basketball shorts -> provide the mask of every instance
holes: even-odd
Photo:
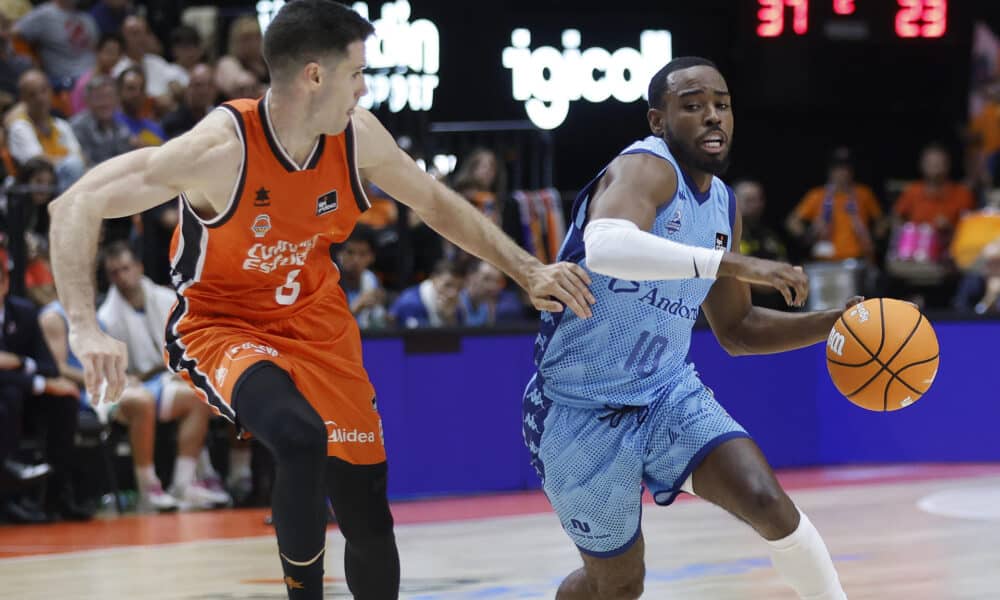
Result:
[[[361,363],[360,339],[356,327],[335,328],[320,315],[306,318],[248,324],[234,319],[183,319],[180,337],[168,342],[165,354],[168,365],[190,383],[217,412],[239,425],[239,416],[232,407],[241,384],[252,370],[266,363],[272,363],[287,372],[299,391],[309,402],[326,424],[328,436],[328,454],[353,464],[376,464],[386,461],[381,420],[374,402],[374,389]]]
[[[599,408],[580,408],[554,403],[546,397],[538,374],[528,383],[523,402],[523,434],[531,455],[531,460],[543,482],[543,488],[566,532],[583,553],[600,557],[611,557],[625,552],[638,539],[641,517],[641,498],[644,485],[648,487],[655,502],[665,506],[673,502],[687,478],[709,452],[727,440],[750,436],[716,401],[711,391],[692,373],[690,377],[666,395],[647,406],[638,407],[609,405]]]

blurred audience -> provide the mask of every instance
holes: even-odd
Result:
[[[268,70],[262,54],[262,36],[258,20],[254,15],[245,15],[235,19],[230,26],[228,34],[228,53],[219,60],[216,67],[216,83],[218,88],[227,99],[238,98],[256,98],[262,95],[269,80]]]
[[[507,192],[506,171],[501,167],[496,152],[486,148],[477,148],[470,152],[459,166],[452,179],[452,186],[455,191],[462,195],[499,226],[502,225],[503,210]]]
[[[156,40],[149,29],[147,21],[142,17],[135,15],[129,15],[124,20],[121,31],[124,42],[124,55],[115,67],[112,74],[120,78],[121,74],[131,67],[137,67],[144,77],[145,94],[150,98],[156,115],[162,115],[172,109],[188,83],[188,73],[180,66],[170,63],[163,57],[150,51],[150,47]]]
[[[120,33],[125,18],[133,12],[131,0],[96,0],[91,7],[89,12],[102,34],[116,34]]]
[[[63,119],[52,115],[52,88],[45,74],[35,68],[23,73],[19,81],[19,92],[24,110],[14,110],[8,127],[8,146],[15,161],[22,165],[32,158],[44,157],[54,165],[60,191],[66,189],[82,175],[85,169],[85,162],[80,145],[69,123]]]
[[[400,295],[390,309],[390,314],[398,326],[406,328],[456,326],[460,324],[458,305],[458,298],[464,282],[464,273],[455,262],[444,259],[436,264],[429,278],[419,284],[405,289]]]
[[[138,147],[157,146],[162,144],[165,140],[165,135],[159,123],[148,116],[147,107],[147,97],[145,89],[145,77],[142,70],[137,67],[128,67],[117,76],[117,84],[120,106],[120,110],[115,117],[128,128],[133,137],[133,145]]]
[[[201,37],[197,29],[188,25],[181,25],[173,30],[170,37],[171,49],[175,63],[186,71],[190,76],[193,69],[205,60],[205,51]]]
[[[763,218],[766,205],[766,197],[762,186],[758,181],[745,180],[734,184],[733,189],[742,221],[742,234],[739,247],[740,254],[771,260],[788,261],[786,246],[778,233],[771,228]],[[775,309],[782,309],[787,307],[781,294],[771,286],[751,285],[754,304]]]
[[[523,320],[524,307],[516,291],[505,289],[507,282],[502,272],[494,266],[484,261],[477,261],[470,268],[465,278],[465,285],[459,294],[458,303],[460,325],[472,327],[489,327],[501,323],[517,322]]]
[[[123,49],[123,42],[118,34],[105,34],[98,40],[96,59],[94,67],[77,78],[69,98],[70,110],[74,115],[86,107],[86,91],[87,85],[91,79],[97,76],[113,77],[114,66],[121,60]]]
[[[336,255],[340,272],[340,283],[345,292],[352,313],[356,318],[361,329],[385,328],[388,324],[388,314],[386,310],[386,294],[375,274],[369,270],[375,259],[375,235],[372,229],[363,225],[357,225],[348,239],[341,246]]]
[[[29,13],[16,21],[13,32],[38,54],[44,70],[60,90],[70,89],[76,77],[92,68],[95,61],[95,49],[100,32],[92,16],[77,9],[77,0],[52,0],[38,5]]]
[[[22,74],[31,68],[32,64],[30,59],[15,52],[11,42],[11,34],[12,22],[0,9],[0,110],[4,111],[16,102],[18,94],[18,82]]]
[[[71,118],[71,125],[82,149],[88,165],[93,166],[113,157],[133,150],[132,133],[124,123],[115,117],[119,105],[116,81],[105,75],[98,75],[88,81],[86,88],[86,109]]]
[[[216,104],[217,91],[215,86],[213,69],[205,64],[198,64],[190,70],[189,82],[179,106],[163,118],[162,128],[167,139],[171,139],[188,131],[204,117]]]
[[[841,148],[834,152],[829,166],[827,183],[809,191],[786,220],[787,229],[808,252],[812,259],[822,261],[838,261],[853,258],[875,260],[875,238],[884,236],[886,228],[881,207],[870,187],[854,182],[854,165],[848,150]]]

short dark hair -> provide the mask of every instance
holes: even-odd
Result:
[[[200,47],[202,43],[201,36],[197,29],[189,25],[181,25],[172,30],[170,35],[172,48],[179,46],[196,46]]]
[[[374,253],[376,246],[376,238],[374,229],[367,225],[359,223],[355,225],[355,226],[347,240],[344,243],[345,245],[350,242],[367,244]]]
[[[460,279],[464,278],[467,272],[459,262],[445,258],[437,261],[434,265],[430,275],[432,277],[440,275],[448,274]]]
[[[124,40],[120,34],[113,32],[106,32],[101,35],[97,43],[96,49],[101,50],[107,43],[114,42],[118,44],[120,48],[124,48]]]
[[[648,90],[648,102],[650,108],[661,108],[662,104],[663,98],[667,90],[667,82],[669,75],[677,71],[698,66],[707,66],[719,71],[718,67],[710,60],[702,57],[692,56],[686,56],[673,59],[657,72],[651,79]]]
[[[140,255],[130,243],[124,240],[116,240],[104,246],[100,253],[101,265],[106,265],[107,261],[111,259],[122,257],[126,254],[136,262],[140,262]]]
[[[332,53],[346,54],[348,46],[353,42],[365,40],[374,33],[374,28],[370,22],[348,7],[332,0],[293,0],[283,6],[268,26],[263,37],[263,55],[273,79],[282,79],[287,76],[290,69],[297,69],[306,63]]]
[[[141,77],[143,84],[144,91],[147,83],[146,76],[142,68],[136,65],[133,65],[126,68],[117,76],[116,81],[118,90],[120,91],[124,84],[125,78],[130,74],[136,74]]]

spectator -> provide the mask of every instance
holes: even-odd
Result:
[[[190,75],[193,68],[204,61],[205,53],[201,36],[196,28],[186,25],[182,25],[171,31],[171,49],[175,63],[186,71]]]
[[[978,114],[972,117],[967,130],[969,142],[969,162],[968,169],[975,184],[981,184],[987,188],[992,188],[998,180],[998,170],[1000,170],[1000,114],[1000,78],[996,78],[985,85],[985,102]]]
[[[35,506],[28,500],[6,502],[4,508],[10,518],[27,518],[34,521],[60,518],[76,520],[90,519],[95,508],[80,505],[74,496],[70,476],[78,414],[78,390],[75,384],[61,376],[39,328],[37,309],[27,300],[9,295],[9,278],[5,268],[0,268],[0,296],[2,303],[0,314],[0,458],[5,472],[25,480],[34,474],[12,459],[22,437],[22,429],[44,434],[46,457],[52,468],[44,507]]]
[[[129,433],[136,480],[139,492],[138,511],[143,512],[164,512],[176,510],[179,506],[177,499],[165,492],[154,471],[154,443],[157,401],[152,392],[137,381],[132,381],[126,387],[118,401],[112,405],[108,403],[97,407],[104,420],[111,418],[126,427]],[[53,355],[61,376],[75,383],[81,395],[81,403],[89,409],[89,400],[86,395],[82,363],[73,353],[68,340],[68,319],[59,301],[53,301],[41,310],[39,321],[44,338]]]
[[[162,123],[164,132],[167,139],[171,139],[186,132],[192,128],[214,107],[217,94],[212,67],[200,63],[191,69],[188,86],[185,91],[182,101],[176,109],[165,116]]]
[[[742,234],[739,247],[740,254],[770,260],[787,261],[787,250],[781,238],[763,219],[766,202],[764,190],[758,181],[745,180],[736,184],[733,188],[742,221]],[[785,309],[787,305],[780,293],[772,287],[755,284],[751,286],[754,305],[775,309]]]
[[[147,99],[145,81],[145,77],[142,70],[137,67],[128,67],[117,76],[117,85],[120,105],[120,109],[115,118],[128,128],[133,137],[133,145],[138,147],[157,146],[162,144],[165,139],[165,135],[159,123],[146,116]]]
[[[96,23],[90,15],[76,9],[77,0],[51,0],[38,6],[14,24],[14,33],[38,51],[44,71],[57,83],[60,90],[70,89],[76,77],[92,68],[95,62],[95,49],[99,34]]]
[[[98,310],[98,318],[109,334],[127,345],[128,357],[127,373],[138,380],[156,398],[157,416],[162,421],[178,420],[178,451],[170,494],[179,500],[181,507],[208,508],[230,504],[231,498],[221,489],[212,489],[208,483],[196,480],[196,468],[212,413],[211,408],[198,397],[194,389],[178,377],[166,370],[163,357],[167,320],[176,299],[175,291],[155,284],[144,276],[141,263],[126,243],[117,241],[106,248],[103,257],[105,273],[111,285],[106,298]],[[154,485],[148,469],[140,485]]]
[[[253,98],[261,96],[269,80],[267,67],[262,55],[262,37],[259,24],[256,17],[252,15],[244,15],[234,20],[229,29],[228,44],[228,53],[218,61],[216,73],[216,85],[227,99],[248,97]]]
[[[340,247],[337,256],[340,273],[340,283],[346,294],[351,311],[357,320],[361,329],[381,328],[387,326],[386,295],[377,277],[369,268],[375,260],[375,234],[368,226],[357,225],[346,242]]]
[[[121,30],[125,18],[132,13],[132,9],[130,0],[97,0],[90,9],[90,14],[102,34],[119,34]]]
[[[452,187],[494,221],[498,226],[502,224],[503,211],[506,193],[506,171],[500,168],[496,152],[485,148],[477,148],[469,154],[454,175]]]
[[[80,76],[77,80],[70,95],[69,103],[71,111],[75,114],[83,110],[86,106],[86,86],[93,77],[100,75],[111,77],[114,67],[121,59],[123,47],[123,42],[118,34],[105,34],[98,40],[96,59],[94,68]]]
[[[144,76],[145,94],[152,99],[156,114],[160,115],[164,114],[174,107],[175,99],[179,97],[188,83],[188,76],[185,70],[177,65],[169,63],[162,57],[149,51],[149,43],[152,35],[144,18],[134,15],[128,15],[122,26],[122,34],[124,41],[124,55],[115,67],[112,74],[119,78],[129,67],[138,67]]]
[[[55,173],[52,166],[46,159],[39,157],[28,161],[17,174],[16,182],[19,187],[32,189],[23,196],[26,201],[24,210],[25,221],[19,231],[23,232],[27,252],[24,279],[27,296],[38,306],[43,306],[55,299],[54,281],[48,259],[48,230],[49,226],[48,205],[55,197],[56,185]],[[14,232],[9,223],[5,223],[4,229],[9,232]]]
[[[405,289],[392,306],[390,312],[396,324],[405,328],[454,326],[460,324],[458,309],[458,297],[463,285],[464,274],[454,262],[442,259],[435,266],[429,278],[417,285]]]
[[[919,260],[938,258],[936,248],[945,249],[961,216],[975,207],[975,201],[971,191],[963,185],[950,181],[950,156],[945,148],[937,144],[930,144],[923,149],[920,162],[922,180],[908,185],[894,204],[894,225],[902,234],[896,249],[901,259],[915,258]],[[910,243],[911,238],[918,243]]]
[[[494,266],[484,261],[479,261],[473,265],[465,279],[465,286],[459,294],[459,319],[463,325],[474,327],[492,326],[498,323],[518,322],[522,320],[524,307],[515,291],[505,290],[506,282],[503,274]]]
[[[131,142],[132,134],[126,125],[114,117],[118,107],[118,98],[116,82],[103,74],[89,80],[86,91],[87,108],[73,117],[71,123],[74,132],[82,148],[85,157],[89,165],[96,165],[108,159],[134,149]]]
[[[843,148],[836,150],[829,166],[828,183],[809,191],[786,221],[786,227],[793,236],[808,249],[815,260],[843,260],[851,258],[874,259],[875,247],[874,238],[883,236],[885,228],[879,203],[871,189],[854,181],[854,166],[848,151]]]
[[[45,157],[54,165],[60,191],[66,189],[83,174],[85,163],[79,143],[68,122],[51,114],[51,103],[52,89],[44,73],[36,69],[32,69],[23,74],[19,82],[19,93],[25,109],[14,117],[9,126],[8,145],[11,153],[16,162],[22,165],[32,158]]]
[[[0,10],[0,111],[4,111],[16,102],[18,91],[18,82],[22,74],[29,70],[32,65],[30,60],[26,57],[15,53],[11,41],[11,20]]]

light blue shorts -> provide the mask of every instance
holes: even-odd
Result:
[[[725,441],[750,436],[716,401],[711,391],[693,375],[666,396],[645,407],[578,408],[554,403],[545,396],[537,375],[525,390],[523,429],[524,437],[545,492],[567,533],[584,553],[601,557],[615,556],[627,550],[639,536],[641,517],[641,497],[644,483],[658,505],[669,505],[675,499],[683,483],[709,452]]]

